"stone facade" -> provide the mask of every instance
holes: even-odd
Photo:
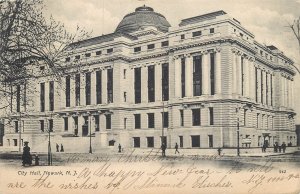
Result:
[[[237,147],[237,130],[239,124],[239,146],[261,147],[264,141],[271,146],[276,142],[296,144],[293,103],[293,88],[295,72],[292,67],[293,62],[274,46],[265,46],[255,41],[254,35],[243,27],[237,20],[230,17],[223,11],[211,13],[182,20],[178,27],[171,28],[167,25],[161,30],[155,24],[135,25],[135,29],[129,33],[118,32],[82,41],[76,49],[66,55],[64,62],[67,73],[59,81],[37,67],[32,67],[41,77],[27,84],[27,95],[27,108],[21,107],[21,114],[15,110],[7,115],[4,142],[4,146],[10,149],[17,149],[20,141],[29,141],[33,151],[47,151],[48,129],[52,125],[48,120],[53,120],[53,129],[50,133],[54,149],[56,143],[64,145],[66,152],[88,152],[90,140],[94,151],[115,146],[145,148],[151,147],[160,148],[162,135],[166,138],[167,147],[173,148],[177,142],[182,148]],[[54,81],[54,110],[50,106],[50,81]],[[45,110],[41,112],[41,83],[44,83],[44,100]],[[151,15],[152,9],[145,7],[136,11]],[[151,75],[149,68],[154,68],[154,80],[147,77]],[[163,74],[163,67],[167,67],[168,75]],[[80,79],[76,88],[76,73]],[[126,22],[122,22],[122,29],[126,29]],[[154,91],[154,101],[151,97],[150,91]],[[112,87],[112,99],[108,96]],[[69,95],[70,106],[66,107]],[[140,103],[136,101],[140,93]],[[113,72],[111,81],[109,72]],[[168,123],[163,128],[163,122]],[[90,102],[87,106],[87,97]],[[17,131],[15,124],[19,126]],[[141,26],[138,30],[136,26]]]

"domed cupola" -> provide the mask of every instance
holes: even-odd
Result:
[[[164,16],[158,13],[154,12],[154,9],[150,7],[144,5],[144,6],[136,8],[134,12],[126,15],[123,19],[119,24],[115,31],[116,32],[127,33],[131,33],[140,30],[142,30],[148,27],[154,27],[158,30],[162,32],[167,32],[170,25],[169,23]]]

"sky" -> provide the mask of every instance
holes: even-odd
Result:
[[[288,25],[296,18],[300,17],[300,0],[44,0],[46,7],[46,14],[51,15],[57,20],[63,22],[69,31],[75,30],[77,25],[92,33],[92,36],[99,36],[103,34],[113,33],[117,26],[124,16],[129,13],[134,12],[135,8],[145,4],[153,8],[157,12],[163,14],[172,26],[176,27],[180,22],[183,19],[219,10],[223,10],[236,19],[239,20],[244,27],[255,35],[255,39],[262,44],[270,45],[274,45],[282,51],[295,62],[296,66],[300,67],[300,63],[299,49],[297,41]],[[299,73],[295,77],[295,109],[297,113],[296,120],[296,124],[300,124],[300,98],[296,99],[300,94],[300,78]]]

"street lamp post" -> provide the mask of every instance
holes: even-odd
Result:
[[[240,108],[236,108],[237,118],[237,156],[240,156],[240,146],[239,142],[240,144],[240,139],[239,135],[240,129],[239,130],[240,126],[240,120],[239,116],[240,118],[239,112],[240,114]]]
[[[52,159],[51,144],[51,132],[50,127],[53,127],[49,125],[51,124],[50,123],[48,119],[48,166],[51,166],[52,164]],[[52,114],[50,114],[50,118],[52,119]]]
[[[92,133],[91,120],[91,114],[90,116],[89,121],[89,125],[90,131],[89,129],[90,133],[90,142],[89,153],[92,154]]]

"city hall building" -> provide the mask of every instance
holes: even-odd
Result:
[[[265,143],[272,147],[275,142],[296,145],[296,137],[294,121],[293,98],[294,75],[293,62],[274,46],[266,46],[256,41],[254,35],[242,26],[240,22],[223,11],[218,11],[185,19],[176,27],[171,27],[166,18],[151,7],[143,6],[125,16],[113,33],[92,38],[73,44],[63,60],[65,75],[58,80],[47,74],[47,68],[41,64],[32,69],[39,78],[28,82],[26,86],[20,85],[15,87],[16,93],[13,110],[6,116],[3,143],[8,150],[18,149],[21,142],[28,141],[33,151],[47,151],[49,134],[53,151],[56,144],[63,145],[66,152],[88,152],[90,143],[93,151],[115,147],[120,144],[123,148],[160,148],[163,140],[169,149],[174,147],[176,142],[182,148],[204,148],[237,147],[238,143],[242,147],[260,147]],[[27,103],[23,103],[25,95]],[[32,88],[32,92],[27,92]]]

